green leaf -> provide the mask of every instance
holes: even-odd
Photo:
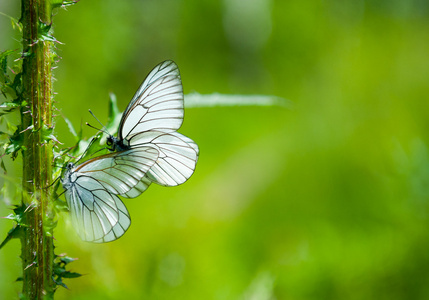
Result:
[[[82,276],[82,274],[76,272],[72,272],[68,270],[66,270],[66,265],[78,259],[72,258],[64,255],[60,255],[55,257],[53,272],[53,279],[56,284],[61,286],[65,288],[67,288],[67,287],[63,282],[63,278],[77,278]]]
[[[20,136],[20,133],[16,130],[18,129],[17,126],[9,122],[6,123],[7,131],[14,134],[19,134]]]
[[[78,260],[78,258],[73,258],[66,256],[62,257],[60,257],[60,261],[66,265],[69,263],[73,262],[74,261]]]
[[[17,157],[19,149],[20,150],[25,150],[25,148],[23,145],[23,135],[18,132],[20,131],[16,130],[15,129],[15,133],[9,138],[9,142],[5,144],[4,143],[5,154],[6,154],[10,155],[13,160]]]
[[[15,221],[17,226],[21,226],[25,227],[27,226],[25,223],[25,214],[28,207],[23,204],[19,205],[16,205],[13,211],[15,213],[9,215],[3,218]]]
[[[5,175],[7,172],[7,170],[5,165],[3,159],[0,159],[0,166],[4,171]]]
[[[62,266],[56,265],[54,268],[54,274],[58,276],[60,278],[74,278],[81,277],[82,275],[82,274],[74,272],[73,272],[66,270],[64,266]]]
[[[73,125],[69,119],[64,116],[63,117],[63,118],[67,125],[69,130],[75,138],[77,142],[78,141],[79,141],[81,137],[82,131],[81,131],[79,135],[77,133]]]
[[[52,140],[53,141],[57,143],[60,143],[56,137],[53,133],[53,127],[49,127],[45,124],[43,124],[41,128],[41,138],[43,142],[48,142]]]
[[[60,7],[65,7],[73,5],[80,1],[81,0],[52,0],[51,2],[53,7],[55,8]]]
[[[62,266],[56,265],[53,270],[54,274],[59,276],[62,277],[62,273],[63,275],[66,271],[64,267]]]
[[[21,222],[22,218],[22,217],[23,216],[14,214],[10,214],[7,216],[3,218],[7,219],[12,220],[18,223],[19,224]]]
[[[7,60],[8,56],[15,52],[14,50],[6,50],[0,53],[0,67],[4,74],[7,70]]]
[[[0,249],[4,247],[11,239],[16,238],[20,238],[22,233],[22,227],[18,225],[16,226],[14,226],[8,233],[6,237],[0,245]]]
[[[20,95],[22,91],[21,90],[21,80],[22,74],[20,68],[17,72],[17,73],[15,76],[12,84],[11,87],[14,88],[15,92]],[[28,103],[18,98],[14,100],[15,102],[21,104],[19,105],[24,106]]]
[[[0,53],[0,90],[4,97],[6,98],[17,99],[18,97],[18,88],[17,90],[18,85],[16,83],[15,85],[15,80],[18,76],[20,80],[20,75],[15,75],[13,81],[9,75],[7,70],[8,66],[8,57],[12,54],[16,52],[12,50],[7,50]]]
[[[13,143],[9,143],[5,150],[6,155],[7,154],[12,156],[11,157],[14,159],[15,157],[16,159],[17,153],[22,147],[22,145]]]
[[[117,128],[119,127],[120,121],[122,117],[122,113],[120,112],[118,107],[117,104],[116,96],[114,93],[110,93],[109,96],[109,102],[108,119],[107,121],[106,128],[111,135],[116,134]]]
[[[3,109],[9,109],[13,108],[12,109],[20,107],[20,105],[16,103],[12,102],[2,102],[4,103],[0,104],[0,108]]]
[[[62,276],[64,278],[77,278],[82,276],[82,274],[74,272],[67,271],[63,273]]]
[[[0,12],[0,16],[1,15],[8,17],[11,21],[12,27],[13,29],[18,28],[21,33],[22,31],[22,27],[18,20],[4,13]]]
[[[37,34],[39,42],[40,41],[49,41],[54,42],[57,40],[51,35],[50,34],[50,30],[52,26],[52,24],[46,24],[39,20],[38,25],[38,29]]]
[[[12,99],[16,99],[17,98],[17,94],[15,89],[8,85],[4,85],[1,87],[1,91],[5,98],[9,98],[7,96]]]
[[[0,104],[0,109],[3,111],[0,111],[0,116],[4,115],[13,111],[20,108],[21,106],[20,104],[13,102],[2,102],[4,103]],[[17,97],[16,92],[14,89],[8,86],[7,86],[1,91],[9,95],[10,97],[15,98]]]

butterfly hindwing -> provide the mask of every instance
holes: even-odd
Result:
[[[165,186],[175,186],[184,183],[193,174],[198,160],[199,150],[195,142],[183,135],[177,132],[172,133],[157,131],[150,131],[134,136],[131,140],[132,144],[137,148],[142,147],[155,147],[159,153],[159,157],[153,166],[148,171],[139,183],[133,189],[126,193],[120,195],[129,198],[133,198],[138,196],[146,190],[152,182]]]
[[[145,191],[150,185],[152,183],[145,175],[137,185],[125,194],[121,194],[121,196],[128,198],[133,198],[137,197]]]
[[[116,239],[123,235],[130,225],[131,221],[127,210],[125,206],[117,196],[110,193],[95,179],[88,176],[72,176],[74,180],[69,182],[70,186],[66,191],[65,196],[70,210],[72,222],[82,240],[92,242],[108,242]]]
[[[198,146],[189,138],[177,132],[148,131],[134,136],[130,141],[131,144],[137,148],[140,147],[150,146],[155,148],[159,152],[159,156],[156,162],[149,170],[146,175],[147,179],[158,184],[166,186],[175,186],[184,183],[194,172],[198,158],[199,152]]]

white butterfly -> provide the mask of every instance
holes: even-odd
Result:
[[[122,196],[131,198],[139,195],[153,182],[165,186],[175,186],[183,183],[193,174],[199,153],[198,146],[189,138],[177,132],[183,122],[184,112],[183,90],[178,67],[173,61],[165,61],[156,66],[141,85],[125,110],[119,126],[118,137],[108,136],[107,143],[111,151],[120,151],[140,147],[150,146],[156,148],[159,152],[158,160],[135,188]]]
[[[86,241],[97,242],[105,242],[112,241],[123,235],[130,225],[130,218],[127,210],[117,194],[128,198],[137,197],[153,182],[166,186],[173,186],[183,183],[193,174],[198,158],[199,150],[197,145],[190,139],[176,132],[183,122],[183,93],[181,81],[177,65],[171,61],[165,61],[154,68],[147,77],[134,96],[123,114],[118,131],[118,137],[109,136],[107,142],[112,153],[93,158],[77,166],[71,163],[68,164],[62,182],[73,223],[82,239]]]

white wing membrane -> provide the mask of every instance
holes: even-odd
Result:
[[[170,61],[165,61],[156,66],[148,75],[135,94],[124,112],[126,113],[140,97],[144,90],[153,83],[159,79],[166,76],[180,76],[179,70],[177,66],[174,62],[169,60]]]
[[[101,184],[96,180],[90,177],[79,176],[75,181],[70,183],[71,187],[67,189],[65,195],[70,211],[73,224],[81,238],[86,241],[95,242],[108,242],[116,239],[123,235],[130,225],[131,221],[127,210],[123,203],[117,196],[107,192]]]
[[[121,194],[121,196],[128,198],[134,198],[140,195],[141,194],[150,186],[151,182],[146,176],[141,179],[141,180],[135,187],[128,192],[124,194]]]
[[[173,61],[166,61],[154,68],[140,87],[125,111],[121,120],[119,131],[119,136],[121,140],[128,140],[132,135],[149,130],[157,130],[175,131],[180,128],[183,121],[184,110],[183,91],[182,84],[177,66]]]
[[[135,148],[150,146],[155,147],[159,153],[159,157],[155,163],[149,170],[146,175],[147,179],[158,184],[166,186],[175,186],[184,183],[193,174],[198,159],[199,151],[198,146],[189,138],[177,132],[173,132],[149,131],[133,136],[130,142]]]
[[[159,155],[158,151],[152,147],[139,147],[128,150],[109,154],[89,160],[85,162],[76,168],[76,176],[86,176],[94,179],[104,187],[108,192],[115,194],[122,194],[126,193],[139,183],[141,179],[154,164]]]
[[[127,139],[131,136],[144,131],[160,129],[174,131],[181,127],[183,120],[183,92],[180,77],[174,76],[167,76],[152,84],[149,88],[145,90],[140,99],[136,101],[132,109],[124,113],[124,120],[120,132],[122,138]]]

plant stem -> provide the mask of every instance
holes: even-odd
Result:
[[[26,299],[37,299],[52,298],[55,286],[52,278],[53,270],[54,249],[52,235],[52,208],[49,189],[51,182],[52,142],[47,142],[43,135],[43,128],[52,128],[52,73],[51,66],[53,59],[52,42],[42,36],[52,24],[52,9],[50,0],[21,0],[22,10],[21,22],[23,26],[23,52],[24,56],[22,74],[23,100],[27,102],[27,106],[22,109],[22,127],[24,131],[23,170],[23,204],[27,206],[26,223],[28,227],[24,227],[24,233],[21,239],[22,248],[23,276],[23,294]]]

